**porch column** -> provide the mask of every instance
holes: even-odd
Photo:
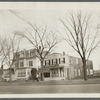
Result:
[[[58,74],[60,78],[61,74],[60,76],[61,72],[60,74],[60,68],[58,68]]]
[[[24,66],[22,67],[27,67],[27,63],[26,59],[23,60]]]
[[[66,77],[66,68],[63,68],[63,77]]]
[[[25,74],[26,72],[25,77],[28,77],[27,69],[25,69]]]
[[[52,78],[52,71],[50,69],[50,78]]]

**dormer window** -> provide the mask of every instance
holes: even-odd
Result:
[[[30,52],[30,57],[32,57],[34,52],[33,51],[32,49]]]
[[[29,57],[29,51],[26,51],[26,57]]]

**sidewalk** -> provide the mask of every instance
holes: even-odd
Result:
[[[97,79],[89,79],[86,81],[85,81],[82,79],[78,79],[74,80],[76,79],[72,80],[59,80],[45,81],[41,81],[39,82],[35,81],[31,81],[27,82],[23,81],[19,82],[20,81],[13,82],[9,83],[11,82],[0,82],[0,86],[27,86],[31,85],[29,86],[36,85],[75,85],[88,84],[100,84],[100,78],[95,78]]]

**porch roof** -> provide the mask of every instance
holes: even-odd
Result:
[[[56,69],[65,67],[63,66],[58,66],[60,67],[54,66],[48,66],[50,67],[45,67],[42,69],[41,67],[39,70],[40,73],[43,69],[43,72],[50,72],[51,69]]]

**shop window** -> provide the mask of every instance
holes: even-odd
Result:
[[[44,77],[47,78],[45,77],[50,77],[50,73],[44,73]]]
[[[58,69],[54,69],[53,71],[52,69],[52,77],[58,77],[59,76],[58,73]]]

